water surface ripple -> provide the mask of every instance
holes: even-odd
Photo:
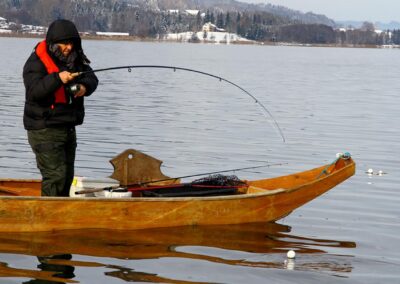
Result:
[[[357,172],[354,177],[275,224],[256,224],[202,228],[182,228],[133,232],[109,232],[95,231],[28,234],[2,234],[0,244],[0,283],[35,283],[33,279],[70,283],[163,282],[168,283],[265,283],[266,279],[273,283],[400,283],[400,229],[399,156],[399,128],[400,58],[398,49],[354,49],[155,43],[104,41],[84,41],[84,47],[94,69],[120,65],[174,65],[212,73],[232,81],[251,92],[271,111],[285,134],[287,142],[283,143],[272,123],[252,99],[229,84],[207,77],[181,71],[140,69],[99,73],[100,84],[95,94],[86,99],[86,122],[78,128],[77,175],[104,178],[112,173],[111,158],[128,148],[140,150],[164,161],[162,169],[166,175],[178,176],[271,163],[288,163],[282,166],[235,173],[241,178],[254,179],[275,176],[308,169],[334,160],[337,152],[350,151],[357,164]],[[33,39],[0,38],[0,177],[37,178],[39,174],[22,125],[24,90],[21,76],[23,64],[37,41]],[[290,248],[297,250],[297,259],[287,262],[286,253]],[[365,174],[369,168],[387,173],[381,176]]]

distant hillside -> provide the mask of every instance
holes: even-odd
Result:
[[[385,30],[389,27],[370,23],[363,23],[359,29],[336,29],[339,25],[325,16],[312,13],[304,13],[279,6],[268,4],[252,4],[231,0],[0,0],[0,16],[6,19],[0,21],[0,33],[25,33],[28,29],[32,33],[42,33],[49,24],[55,19],[64,18],[74,21],[80,31],[92,33],[101,32],[112,32],[142,38],[169,39],[171,34],[186,34],[192,42],[210,41],[217,37],[213,32],[223,32],[227,34],[223,41],[228,41],[228,35],[232,35],[232,38],[242,38],[249,40],[268,43],[281,42],[290,43],[353,46],[374,46],[396,44],[400,44],[400,30],[392,33],[382,32],[377,32],[376,28]],[[398,27],[392,23],[391,28]],[[350,25],[356,26],[354,22]]]
[[[294,21],[298,21],[305,24],[321,24],[333,27],[336,26],[335,21],[329,18],[324,15],[316,14],[310,12],[304,13],[300,11],[290,9],[283,6],[279,6],[270,4],[258,4],[257,7],[273,14],[285,17]]]
[[[179,7],[187,9],[213,9],[222,12],[242,12],[246,11],[251,12],[267,12],[284,18],[292,22],[300,22],[306,24],[322,24],[330,26],[335,26],[335,22],[331,19],[325,16],[312,13],[305,13],[287,8],[283,6],[268,4],[252,4],[231,0],[198,0],[158,0],[159,7],[165,9],[174,9],[173,7]]]
[[[4,17],[11,21],[18,23],[47,26],[52,20],[62,17],[72,19],[79,25],[81,29],[97,31],[112,31],[121,28],[131,28],[136,25],[138,20],[144,20],[150,21],[152,16],[156,22],[156,16],[168,10],[176,10],[183,11],[188,9],[199,10],[205,14],[207,10],[215,15],[223,13],[244,13],[253,14],[258,13],[266,15],[270,15],[269,19],[274,18],[270,23],[271,25],[282,24],[302,23],[307,24],[322,24],[330,26],[334,26],[335,22],[325,16],[311,13],[304,13],[286,8],[281,6],[276,6],[268,4],[250,4],[232,0],[71,0],[67,1],[63,0],[0,0],[0,16]]]

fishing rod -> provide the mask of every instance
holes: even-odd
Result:
[[[247,170],[255,169],[259,168],[276,166],[280,166],[288,164],[289,163],[276,163],[274,164],[266,164],[257,166],[249,167],[238,168],[226,170],[223,170],[211,172],[196,174],[182,176],[170,178],[155,180],[144,182],[140,182],[135,184],[131,184],[128,186],[141,186],[153,183],[155,183],[167,181],[180,179],[194,177],[209,175],[229,172],[233,172]],[[75,194],[83,194],[99,192],[105,190],[109,190],[118,189],[121,187],[119,186],[115,187],[92,188],[90,188],[86,189],[75,192]]]
[[[127,69],[130,73],[132,69],[141,68],[150,68],[167,69],[171,69],[175,72],[177,70],[191,72],[207,76],[218,79],[219,81],[223,81],[236,87],[249,96],[263,109],[264,113],[268,115],[271,118],[284,143],[286,141],[285,137],[278,123],[270,111],[253,95],[242,87],[231,81],[216,75],[201,71],[188,68],[172,66],[158,65],[128,65],[126,66],[118,66],[106,68],[96,69],[91,70],[87,71],[73,73],[72,76],[75,77],[86,74],[93,73],[123,69]]]

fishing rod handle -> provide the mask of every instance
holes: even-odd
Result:
[[[80,76],[83,72],[74,72],[76,73],[71,73],[71,76],[75,78],[76,77]]]

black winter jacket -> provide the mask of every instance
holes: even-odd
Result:
[[[48,74],[45,66],[34,50],[30,56],[24,66],[23,73],[24,84],[26,89],[24,115],[24,127],[28,130],[34,130],[52,127],[71,127],[77,125],[82,124],[85,114],[83,97],[75,98],[66,90],[66,95],[69,95],[72,101],[70,104],[55,104],[55,93],[63,84],[57,73]],[[61,71],[78,72],[91,70],[89,65],[89,61],[84,54],[81,45],[81,38],[73,23],[66,20],[57,20],[50,25],[46,38],[47,47],[51,44],[63,40],[73,40],[74,44],[74,49],[78,52],[78,56],[75,62],[73,70],[68,69],[65,65],[48,51],[53,60]],[[86,88],[86,97],[94,92],[98,84],[98,80],[94,73],[90,73],[77,77],[74,81],[68,84],[83,84]]]

